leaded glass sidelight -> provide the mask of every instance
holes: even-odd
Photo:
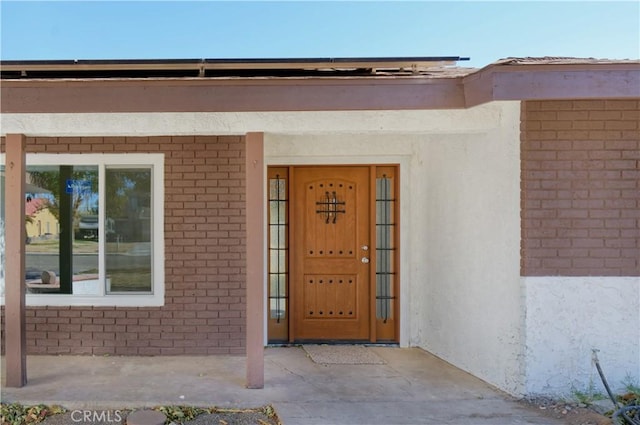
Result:
[[[376,318],[384,324],[394,319],[395,282],[396,278],[396,240],[397,224],[395,219],[396,213],[396,201],[393,175],[382,172],[376,177]]]
[[[287,169],[269,169],[268,192],[269,254],[269,340],[286,340],[288,336],[287,332],[288,274],[288,206]]]

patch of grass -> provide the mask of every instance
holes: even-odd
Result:
[[[129,291],[150,291],[151,287],[151,271],[147,268],[140,269],[109,270],[108,276],[111,280],[111,291],[116,292],[120,291],[124,292]]]
[[[205,409],[196,407],[188,406],[158,406],[153,409],[162,413],[167,417],[165,423],[169,424],[171,422],[180,424],[186,421],[193,420],[197,416],[204,413],[209,413],[211,409]]]
[[[125,253],[129,251],[133,248],[139,243],[136,242],[106,242],[106,253]]]
[[[60,239],[35,239],[25,246],[28,253],[57,253],[59,250]],[[93,240],[73,239],[73,250],[74,254],[98,253],[98,240]],[[136,242],[106,242],[106,253],[125,253],[136,247],[139,244]]]
[[[33,406],[24,406],[19,403],[0,403],[0,423],[3,425],[13,425],[36,424],[45,420],[48,416],[65,413],[67,410],[60,406],[47,406],[42,404]]]
[[[59,245],[60,241],[56,239],[45,239],[43,240],[35,240],[26,246],[26,253],[59,253]],[[73,240],[73,254],[89,254],[98,253],[98,245],[97,241],[83,240]]]
[[[275,411],[272,406],[268,405],[260,408],[249,408],[245,409],[233,408],[220,408],[218,407],[204,408],[180,405],[173,405],[171,406],[157,406],[152,409],[163,413],[167,418],[164,424],[172,424],[170,423],[181,424],[194,419],[198,416],[204,414],[236,414],[240,415],[244,414],[261,413],[261,414],[277,423],[280,423],[278,419]],[[259,419],[259,423],[263,424],[269,424]]]
[[[630,375],[627,375],[627,376],[623,382],[623,386],[624,385],[627,392],[635,394],[639,399],[640,397],[640,385],[637,380],[636,382]]]
[[[589,386],[583,391],[574,388],[572,391],[573,400],[579,403],[587,405],[591,405],[594,401],[598,400],[602,400],[606,398],[606,397],[603,393],[596,391],[594,382],[590,380]]]
[[[627,376],[623,382],[624,388],[625,386],[626,393],[618,396],[617,398],[619,402],[626,406],[636,405],[640,405],[640,386],[637,381],[634,381],[631,376]]]

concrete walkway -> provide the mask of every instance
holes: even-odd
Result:
[[[8,402],[60,404],[70,409],[98,409],[154,406],[162,404],[183,404],[199,406],[240,407],[258,407],[271,403],[285,425],[372,424],[435,424],[476,425],[561,424],[533,409],[526,407],[474,377],[419,349],[370,347],[387,364],[341,365],[315,364],[301,347],[268,348],[265,353],[265,388],[260,390],[245,389],[245,358],[241,356],[111,357],[65,356],[29,356],[28,361],[28,386],[18,389],[2,387],[2,401]]]

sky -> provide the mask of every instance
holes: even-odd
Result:
[[[462,66],[481,67],[505,57],[562,56],[619,59],[638,59],[640,55],[640,1],[498,1],[492,2],[472,1],[264,1],[21,1],[0,0],[0,59],[5,60],[123,59],[318,58],[356,57],[447,56],[469,57],[470,61],[458,62]]]

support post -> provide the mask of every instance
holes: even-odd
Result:
[[[7,387],[21,387],[27,384],[26,361],[26,323],[25,300],[25,240],[26,236],[25,215],[26,137],[21,134],[6,134],[5,193],[5,335],[6,383]]]
[[[246,316],[246,347],[247,357],[246,384],[247,388],[260,389],[264,387],[264,305],[265,301],[264,292],[264,234],[264,149],[264,133],[258,132],[246,133],[245,141],[246,205]]]

